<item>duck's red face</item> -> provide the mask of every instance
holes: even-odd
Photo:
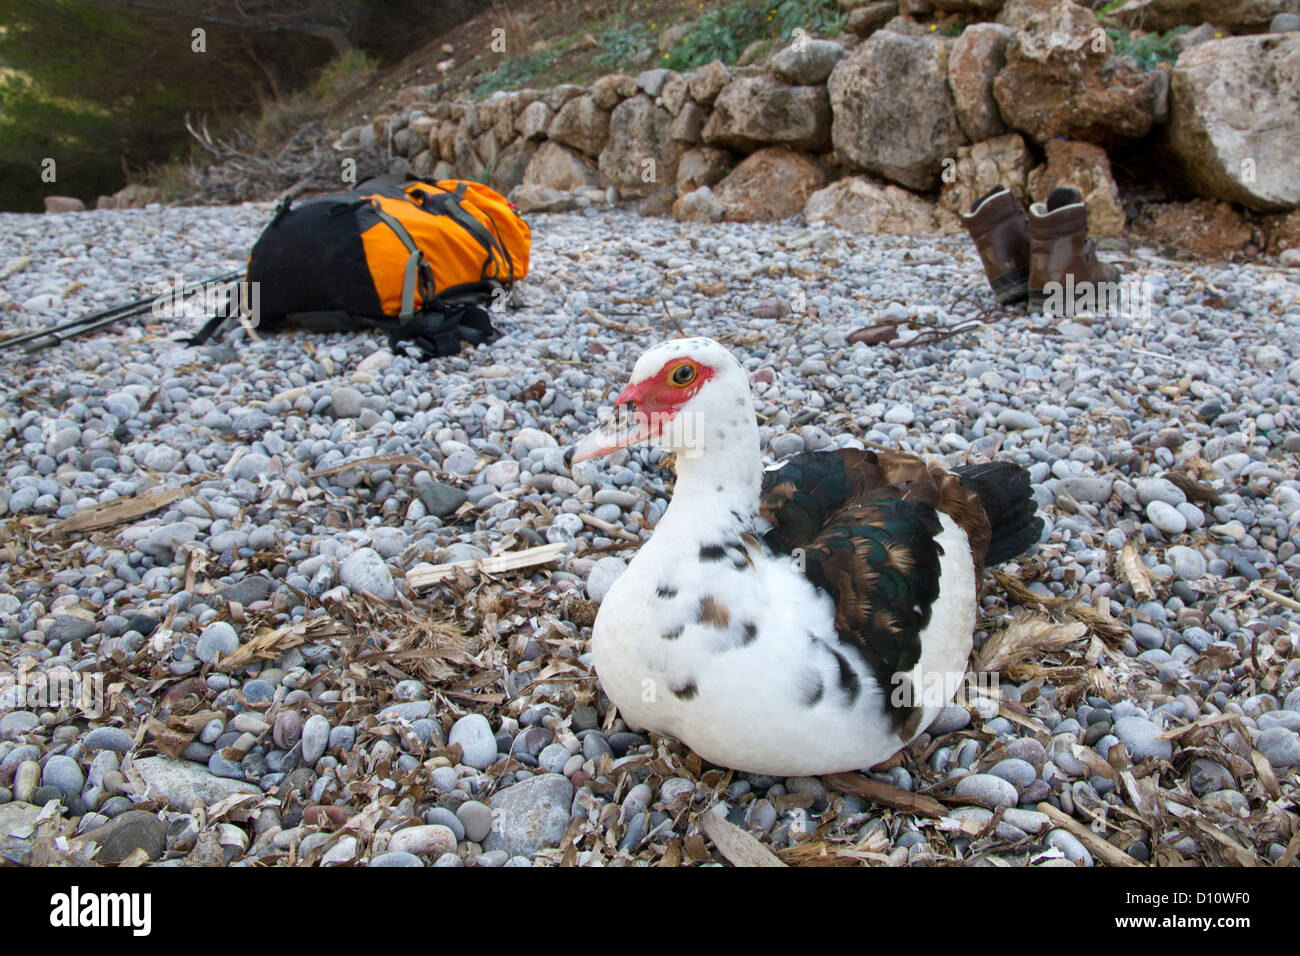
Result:
[[[687,405],[716,373],[716,369],[686,354],[675,356],[665,361],[651,374],[639,376],[634,372],[634,380],[617,396],[615,417],[581,440],[571,449],[573,463],[609,454],[618,449],[660,437],[668,424],[676,419]]]

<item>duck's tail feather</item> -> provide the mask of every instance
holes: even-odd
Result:
[[[1029,473],[1021,466],[1012,462],[1001,461],[964,466],[954,470],[963,485],[976,492],[990,523],[992,534],[984,564],[990,566],[1007,561],[1030,550],[1039,542],[1044,525],[1036,510]]]

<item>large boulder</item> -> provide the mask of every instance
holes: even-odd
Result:
[[[1300,13],[1300,4],[1295,0],[1126,0],[1121,5],[1112,8],[1103,15],[1103,21],[1107,26],[1133,28],[1162,33],[1180,26],[1194,26],[1207,21],[1235,30],[1262,31],[1267,29],[1273,17],[1282,12]]]
[[[85,207],[84,203],[80,198],[52,195],[43,197],[44,212],[49,213],[60,213],[84,211]]]
[[[720,183],[714,192],[724,208],[727,219],[735,221],[777,221],[796,215],[802,211],[809,196],[825,184],[826,176],[821,167],[807,154],[782,147],[769,147],[757,151],[746,158]]]
[[[657,102],[668,110],[673,116],[677,116],[689,98],[689,83],[687,77],[677,72],[672,72],[661,89]]]
[[[680,221],[717,222],[724,216],[726,211],[709,186],[703,186],[686,193],[677,199],[673,207],[673,217]]]
[[[959,124],[973,143],[988,139],[1006,131],[993,91],[993,81],[1005,64],[1007,44],[1015,32],[1008,27],[994,23],[978,23],[965,29],[951,47],[948,65],[948,76]]]
[[[835,66],[845,55],[844,47],[835,41],[803,38],[778,51],[771,61],[771,66],[776,75],[786,82],[798,86],[823,84]]]
[[[843,178],[810,196],[803,210],[807,222],[824,222],[852,232],[893,234],[907,236],[956,233],[961,225],[952,213],[937,204],[897,186],[859,176]]]
[[[453,149],[450,161],[461,178],[481,180],[486,165],[477,152],[474,134],[471,133],[472,126],[463,119],[456,128],[453,140]]]
[[[536,141],[546,138],[548,130],[555,113],[547,103],[541,100],[537,100],[527,106],[520,112],[515,120],[515,131],[525,139]]]
[[[637,95],[637,84],[635,78],[619,74],[607,74],[596,79],[592,85],[591,92],[596,104],[602,108],[611,110],[623,100]]]
[[[607,143],[609,135],[610,112],[597,105],[592,95],[585,95],[571,99],[564,104],[551,122],[547,132],[548,139],[571,147],[591,158],[597,158]]]
[[[714,186],[724,177],[732,162],[732,154],[726,150],[717,147],[699,146],[690,149],[683,153],[677,166],[677,191],[683,195],[704,186]]]
[[[577,152],[554,142],[546,142],[540,146],[525,170],[522,184],[540,186],[563,191],[571,191],[587,187],[597,187],[600,183],[600,174],[595,164]]]
[[[847,32],[865,38],[882,28],[898,14],[898,4],[892,0],[875,0],[850,9],[845,28]]]
[[[975,201],[998,186],[1005,186],[1023,200],[1026,195],[1026,181],[1033,159],[1022,137],[1016,133],[1008,133],[958,150],[956,160],[950,171],[945,170],[940,200],[942,207],[958,213],[968,213]]]
[[[1300,62],[1300,34],[1285,33],[1225,38],[1194,46],[1179,58],[1171,83],[1171,120],[1168,130],[1169,143],[1194,188],[1204,196],[1236,202],[1259,211],[1279,211],[1300,206]]]
[[[500,145],[494,129],[489,128],[475,140],[475,151],[480,158],[485,168],[490,168],[494,166],[497,160],[500,149]]]
[[[833,115],[832,139],[837,155],[850,166],[872,172],[915,190],[932,190],[938,185],[943,159],[953,157],[966,140],[958,120],[947,77],[947,52],[944,43],[935,36],[913,37],[881,29],[838,64],[827,84]]]
[[[686,143],[694,144],[702,142],[703,131],[708,119],[708,110],[691,100],[687,100],[673,119],[670,129],[670,135],[672,139]]]
[[[718,94],[730,82],[731,73],[728,67],[719,60],[714,60],[692,71],[688,78],[688,93],[694,101],[704,106],[712,105]]]
[[[160,201],[162,195],[158,189],[138,184],[130,184],[112,195],[97,197],[97,209],[114,209],[141,208],[150,203]]]
[[[702,132],[703,142],[741,151],[752,151],[768,144],[815,151],[826,151],[831,143],[831,107],[826,91],[822,86],[794,86],[782,83],[769,75],[735,78],[717,95],[712,113]]]
[[[1031,171],[1027,181],[1028,190],[1034,202],[1045,202],[1056,187],[1070,187],[1079,190],[1088,208],[1089,231],[1092,235],[1101,237],[1121,235],[1125,232],[1126,218],[1106,152],[1093,144],[1074,141],[1052,140],[1045,148],[1047,162]]]
[[[656,105],[648,95],[638,94],[622,101],[611,113],[609,139],[599,158],[599,169],[606,182],[616,186],[624,198],[641,198],[674,183],[681,145],[672,139],[670,132],[673,117],[667,110]]]
[[[499,152],[488,183],[494,190],[506,196],[511,190],[522,183],[527,169],[539,149],[536,144],[520,138],[507,146]]]
[[[1145,136],[1166,108],[1167,77],[1160,71],[1143,71],[1111,53],[1111,45],[1091,11],[1068,0],[1062,0],[1052,10],[1033,13],[1007,46],[1005,66],[994,81],[994,94],[1004,121],[1042,144],[1056,137],[1102,143]]]

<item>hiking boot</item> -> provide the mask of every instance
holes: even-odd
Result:
[[[1009,304],[1025,299],[1029,292],[1029,241],[1025,212],[1016,198],[1006,187],[999,186],[974,203],[969,214],[961,214],[962,221],[975,243],[991,287],[999,304]]]
[[[1030,206],[1028,231],[1030,245],[1029,268],[1029,310],[1042,313],[1046,297],[1044,288],[1054,283],[1066,291],[1066,298],[1072,301],[1074,289],[1082,285],[1116,281],[1120,274],[1116,267],[1099,262],[1096,257],[1094,242],[1088,238],[1087,208],[1079,191],[1071,188],[1057,188],[1050,194],[1046,203],[1035,203]]]

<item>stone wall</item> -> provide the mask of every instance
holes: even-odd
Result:
[[[889,2],[841,1],[851,9],[850,34],[833,41],[809,39],[781,50],[762,66],[728,67],[716,61],[686,74],[655,68],[635,77],[609,74],[590,85],[501,92],[481,101],[411,102],[343,135],[335,145],[339,152],[408,164],[421,177],[481,179],[512,198],[523,211],[560,210],[618,201],[641,200],[645,212],[701,221],[781,219],[796,214],[858,230],[904,234],[957,232],[957,214],[996,184],[1005,184],[1028,201],[1043,200],[1056,185],[1074,185],[1088,197],[1094,233],[1106,237],[1146,223],[1168,223],[1168,211],[1129,223],[1112,174],[1110,155],[1139,143],[1157,180],[1172,172],[1205,202],[1231,203],[1227,215],[1287,213],[1300,202],[1300,31],[1234,35],[1212,23],[1184,33],[1177,67],[1144,70],[1131,58],[1117,55],[1092,10],[1066,0],[933,0],[934,8],[960,10],[972,22],[957,36],[942,35]],[[1267,12],[1292,0],[1228,1],[1220,8],[1238,31],[1268,24]],[[1202,16],[1195,0],[1130,0],[1118,14],[1127,22],[1143,8],[1164,19]],[[1277,244],[1245,228],[1245,243]],[[923,11],[932,0],[907,0],[903,8]],[[1230,252],[1243,233],[1226,229]]]

